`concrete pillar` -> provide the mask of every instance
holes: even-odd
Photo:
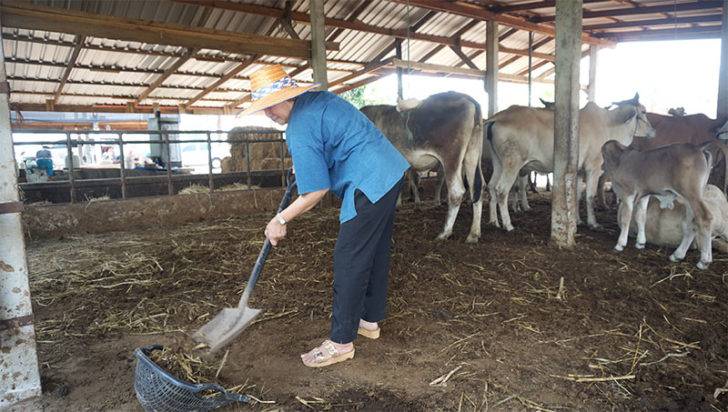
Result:
[[[528,107],[532,107],[532,88],[533,84],[532,79],[532,63],[533,41],[533,32],[529,32],[528,41]]]
[[[588,96],[588,102],[595,102],[596,85],[596,79],[598,59],[598,54],[599,46],[595,45],[591,45],[589,51],[590,60],[589,61],[589,80],[587,92]]]
[[[559,247],[574,247],[577,224],[577,183],[579,100],[579,67],[581,55],[582,9],[583,0],[556,0],[556,46],[554,152],[554,177],[552,199],[551,241]]]
[[[326,60],[325,33],[324,0],[311,0],[309,5],[310,9],[311,31],[311,64],[313,71],[313,79],[315,83],[321,84],[319,90],[327,90],[328,86]]]
[[[718,117],[724,116],[728,116],[728,0],[724,1],[722,19],[721,50],[721,54],[719,78],[719,86],[717,110]]]
[[[485,89],[488,94],[488,116],[490,117],[498,111],[497,104],[497,90],[498,68],[498,23],[493,21],[486,21],[486,66]]]
[[[403,70],[400,66],[396,68],[397,80],[397,93],[398,99],[403,99]],[[398,39],[395,43],[395,54],[397,59],[402,60],[402,40]]]
[[[17,402],[40,394],[41,390],[30,296],[24,239],[19,210],[19,200],[14,152],[12,144],[8,96],[7,92],[0,92],[0,376],[0,410]],[[5,65],[0,63],[0,85],[7,85]],[[0,47],[0,61],[4,61],[4,51]],[[0,33],[0,44],[3,39]]]

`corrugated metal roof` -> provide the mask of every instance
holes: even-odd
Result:
[[[56,104],[85,106],[99,104],[125,105],[144,92],[187,52],[186,48],[165,44],[152,44],[88,36]],[[284,38],[290,35],[277,24],[274,17],[170,0],[147,1],[135,0],[32,0],[33,5],[132,19],[233,32],[245,32]],[[79,37],[72,34],[2,27],[6,69],[12,89],[11,103],[44,104],[56,92]],[[707,15],[715,16],[719,9],[679,10],[685,5],[693,9],[694,0],[637,0],[629,2],[607,0],[585,4],[586,17],[590,11],[617,10],[661,6],[663,11],[635,14],[618,13],[618,17],[585,18],[584,25],[606,24],[628,26],[594,30],[597,35],[633,36],[646,33],[668,33],[671,28],[678,38],[686,29],[711,30],[721,24],[713,18],[703,19]],[[404,32],[427,16],[428,20],[420,24],[416,33],[449,38],[472,21],[469,17],[443,12],[434,13],[422,8],[384,0],[323,0],[327,18],[350,20],[354,10],[360,9],[356,21],[385,30],[398,30]],[[249,56],[210,49],[198,50],[198,58],[190,57],[145,98],[140,104],[178,106],[199,95],[226,74],[240,66]],[[341,50],[327,52],[330,82],[358,71],[395,41],[393,37],[383,34],[326,27],[327,39],[336,31]],[[262,64],[281,63],[290,71],[299,71],[295,78],[300,81],[311,81],[312,73],[303,59],[259,55],[257,61],[195,102],[193,107],[222,107],[245,96],[250,86],[247,77]],[[403,60],[421,61],[437,47],[442,49],[428,58],[426,62],[438,65],[468,67],[449,47],[418,39],[404,39],[403,44]],[[554,13],[554,7],[508,11],[508,7],[532,4],[535,0],[501,0],[483,5],[482,1],[466,0],[473,4],[537,21]],[[503,74],[518,75],[527,70],[527,57],[501,52],[498,60]],[[528,32],[519,30],[500,41],[501,47],[525,52],[528,47]],[[485,22],[479,21],[460,36],[466,44],[485,44]],[[286,0],[226,0],[232,3],[263,6],[283,10]],[[486,55],[482,49],[463,46],[462,50],[478,68],[484,69]],[[297,37],[308,40],[311,36],[309,23],[292,21]],[[534,57],[534,78],[550,71],[553,63],[542,64],[542,59]],[[292,7],[295,12],[308,13],[310,0],[295,0]],[[539,46],[537,53],[553,54],[555,45],[553,39]],[[338,87],[345,87],[373,74],[363,72]],[[639,21],[660,19],[659,23],[646,27],[639,26]],[[674,18],[697,17],[697,22],[677,23]],[[546,36],[536,33],[533,43],[540,43]],[[509,27],[501,26],[500,35],[511,31]],[[674,7],[674,13],[663,8]]]

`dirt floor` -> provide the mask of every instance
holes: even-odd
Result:
[[[199,358],[208,368],[219,372],[218,382],[266,402],[243,407],[259,410],[528,410],[728,410],[728,384],[728,258],[717,253],[709,271],[696,270],[697,252],[691,251],[685,264],[669,263],[669,250],[652,247],[639,251],[631,247],[620,255],[612,250],[617,236],[614,210],[598,214],[606,228],[597,232],[581,227],[575,250],[560,250],[548,245],[550,209],[544,194],[532,198],[533,212],[514,215],[515,232],[507,233],[485,225],[480,244],[464,244],[471,217],[469,207],[462,208],[452,240],[440,242],[434,240],[444,220],[447,207],[405,205],[398,213],[390,285],[390,312],[380,340],[359,339],[354,360],[318,371],[303,367],[298,355],[319,343],[327,335],[330,311],[333,249],[339,220],[333,210],[319,211],[291,225],[288,241],[272,253],[254,295],[253,306],[266,309],[264,315],[231,345],[223,363],[221,354],[212,359]],[[270,216],[258,216],[191,225],[174,229],[71,237],[58,241],[30,241],[28,247],[31,282],[45,395],[31,405],[49,410],[140,410],[133,389],[133,348],[152,343],[174,345],[225,307],[235,306],[262,242],[262,229]]]

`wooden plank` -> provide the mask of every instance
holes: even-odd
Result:
[[[486,73],[484,70],[477,70],[469,68],[463,68],[434,64],[411,61],[405,61],[397,59],[391,59],[391,65],[395,68],[400,67],[418,71],[433,73],[446,74],[462,75],[468,78],[483,79]],[[526,77],[504,73],[499,73],[497,78],[501,81],[507,81],[521,83],[526,83]]]
[[[319,90],[328,90],[328,83],[325,42],[325,14],[323,0],[310,0],[309,5],[311,16],[311,56],[310,61],[313,71],[313,78],[314,82],[319,84]]]
[[[10,108],[14,111],[36,111],[43,112],[47,111],[60,112],[85,112],[108,113],[130,113],[129,108],[127,104],[113,105],[65,105],[63,104],[57,105],[50,111],[45,104],[25,103],[11,103]],[[189,108],[186,112],[198,114],[225,114],[222,107],[205,107],[200,106]],[[131,113],[154,113],[154,106],[148,105],[141,105],[132,107]],[[179,106],[157,106],[162,113],[179,113]]]
[[[710,14],[712,15],[691,16],[687,17],[667,18],[642,20],[628,21],[624,21],[609,23],[586,25],[583,27],[584,31],[607,30],[622,28],[639,27],[643,27],[659,25],[691,24],[698,23],[720,22],[722,17],[721,14]]]
[[[196,54],[200,50],[196,49],[188,49],[183,56],[179,58],[169,67],[147,88],[135,99],[135,104],[139,104],[148,96],[158,87],[173,74],[175,74],[180,67],[187,62],[192,55]]]
[[[27,3],[5,2],[0,7],[2,14],[2,22],[5,26],[35,30],[43,30],[89,36],[157,44],[173,45],[191,48],[205,48],[243,54],[259,54],[288,57],[307,58],[310,52],[310,42],[306,41],[268,37],[251,34],[189,27],[87,13],[76,12],[57,8],[32,6]],[[336,49],[338,45],[330,45]]]
[[[720,38],[721,30],[721,26],[716,25],[704,26],[685,28],[673,29],[665,29],[632,31],[616,33],[605,33],[603,36],[616,42],[645,41],[661,41],[678,40],[697,39]]]
[[[238,74],[254,63],[256,57],[251,57],[233,68],[220,78],[208,86],[194,97],[185,103],[185,107],[190,107],[196,102],[204,98],[204,96],[213,91],[218,87],[227,81],[233,78]]]
[[[719,9],[723,7],[723,1],[719,0],[701,0],[696,2],[671,4],[655,6],[630,7],[591,11],[587,10],[583,12],[583,19],[591,18],[614,17],[627,16],[645,14],[669,13],[700,10]],[[554,21],[555,15],[547,15],[532,19],[537,22],[547,22]]]
[[[556,0],[556,53],[557,57],[556,68],[554,136],[554,174],[552,191],[551,240],[556,246],[571,248],[575,245],[575,238],[577,226],[577,197],[578,171],[579,99],[579,68],[581,49],[581,39],[571,33],[581,32],[582,24],[582,0]]]
[[[86,37],[84,36],[76,36],[75,40],[76,44],[70,56],[66,67],[62,76],[59,84],[54,94],[50,104],[54,106],[57,102],[76,63],[78,57],[84,45]]]
[[[492,12],[480,6],[460,0],[447,1],[431,0],[389,0],[394,2],[416,6],[422,8],[455,14],[486,21],[494,21],[512,27],[524,30],[555,36],[555,29],[550,26],[536,23],[520,18]],[[597,38],[585,33],[581,33],[581,38],[585,43],[611,46],[612,43],[603,39]]]
[[[485,89],[488,95],[488,117],[493,116],[498,110],[498,58],[499,54],[498,33],[498,23],[494,21],[488,21],[486,24],[486,42],[488,46],[486,53],[486,73],[484,79],[484,83]]]
[[[462,62],[471,68],[475,69],[479,69],[477,65],[474,64],[474,63],[469,56],[464,53],[459,47],[451,46],[450,45],[450,49],[462,60]]]
[[[537,1],[525,3],[514,5],[498,6],[494,8],[494,11],[501,13],[510,13],[522,11],[530,11],[538,9],[549,8],[553,8],[555,5],[555,0],[548,0],[544,1]],[[611,1],[613,0],[583,0],[583,4],[596,3],[602,3]]]

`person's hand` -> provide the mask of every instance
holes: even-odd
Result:
[[[265,230],[265,234],[267,238],[273,246],[277,246],[278,242],[285,238],[287,232],[286,225],[282,225],[278,222],[275,216],[268,224]]]

